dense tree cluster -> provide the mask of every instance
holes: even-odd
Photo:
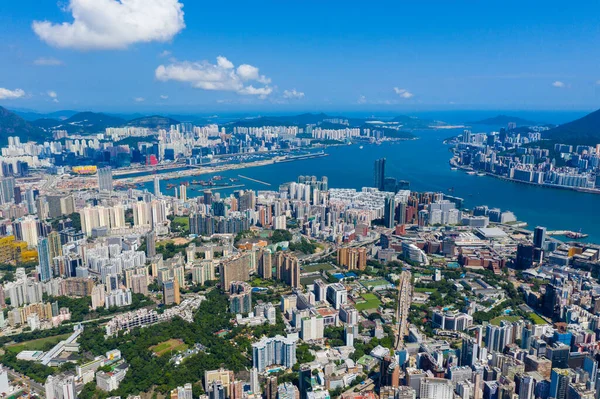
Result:
[[[273,232],[273,233],[271,237],[271,241],[274,243],[277,243],[285,241],[291,241],[293,237],[292,233],[287,230],[278,229]]]
[[[292,251],[297,251],[301,252],[305,254],[311,254],[315,253],[317,248],[318,248],[318,245],[308,240],[303,237],[301,241],[298,243],[292,243],[290,242],[289,246],[289,250]]]
[[[132,294],[132,304],[124,307],[112,307],[108,309],[102,308],[98,308],[95,310],[91,310],[91,297],[86,297],[76,298],[63,296],[54,298],[50,297],[48,301],[53,302],[57,300],[59,307],[68,307],[71,313],[71,321],[76,322],[99,318],[99,317],[108,316],[112,314],[126,312],[155,304],[150,299],[141,294],[137,294]]]
[[[164,393],[188,382],[195,382],[202,379],[205,371],[224,367],[237,372],[251,366],[250,355],[247,351],[249,347],[249,340],[244,341],[241,337],[232,338],[231,332],[224,337],[216,333],[229,329],[231,314],[227,312],[228,304],[226,296],[214,289],[207,296],[207,300],[201,304],[193,323],[188,323],[176,317],[171,322],[157,324],[149,327],[136,329],[127,334],[122,333],[118,336],[102,340],[103,332],[100,328],[85,329],[80,339],[81,349],[94,355],[99,355],[117,347],[130,365],[130,370],[117,391],[111,393],[122,397],[149,391],[153,386],[158,391]],[[169,356],[155,356],[149,348],[170,339],[180,339],[189,346],[199,343],[206,347],[206,351],[189,357],[179,366],[170,361]]]

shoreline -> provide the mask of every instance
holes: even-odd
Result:
[[[589,194],[600,195],[600,189],[591,189],[576,187],[563,186],[544,183],[541,184],[533,182],[529,182],[515,179],[500,175],[485,171],[475,170],[469,167],[463,166],[458,164],[454,162],[454,158],[451,158],[449,162],[450,166],[464,172],[475,172],[478,174],[483,174],[487,176],[510,182],[523,184],[550,189],[558,189],[577,192]]]
[[[177,172],[171,172],[160,174],[160,180],[172,180],[182,178],[222,172],[232,170],[236,170],[270,165],[272,164],[286,162],[291,162],[308,159],[324,157],[330,155],[325,153],[319,153],[302,156],[298,156],[280,159],[276,158],[267,160],[263,160],[245,163],[222,165],[221,166],[193,168]],[[153,181],[155,174],[148,172],[150,173],[143,176],[133,177],[115,177],[115,183],[119,185],[123,185],[143,183]]]

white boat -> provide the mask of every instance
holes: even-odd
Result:
[[[476,175],[476,172],[474,171],[470,171],[466,173],[469,175]]]
[[[484,173],[477,173],[477,176],[486,176],[486,174]]]
[[[454,171],[458,170],[458,168],[456,167],[451,167],[451,170]]]
[[[364,147],[362,145],[358,148],[362,150]]]

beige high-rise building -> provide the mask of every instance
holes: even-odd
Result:
[[[233,371],[228,370],[221,368],[222,369],[206,371],[204,375],[204,386],[207,387],[211,384],[216,381],[221,383],[226,392],[226,397],[230,397],[230,392],[231,386],[234,381],[234,375]]]
[[[147,296],[148,294],[148,276],[147,276],[143,274],[136,274],[131,277],[131,284],[133,293],[138,293]]]
[[[248,281],[251,268],[251,253],[244,253],[236,257],[225,261],[220,264],[221,285],[221,289],[225,290],[229,289],[232,281]]]
[[[274,259],[277,275],[276,274],[277,279],[283,281],[287,284],[294,288],[300,288],[300,268],[298,259],[294,256],[288,253],[281,251],[274,254]]]
[[[181,185],[180,186],[180,199],[185,202],[186,200],[187,202],[187,187],[183,184]]]
[[[28,216],[23,219],[20,223],[21,232],[23,241],[25,241],[30,248],[35,248],[38,244],[38,236],[37,221],[34,217]]]
[[[139,226],[152,225],[152,213],[150,204],[142,201],[140,201],[133,205],[133,209],[134,225]]]

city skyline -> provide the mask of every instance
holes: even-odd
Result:
[[[0,67],[0,106],[45,111],[64,109],[131,112],[188,112],[193,110],[261,112],[326,110],[351,111],[396,111],[490,109],[591,110],[598,104],[600,74],[596,70],[595,44],[599,36],[592,16],[599,12],[598,5],[554,9],[551,4],[506,2],[500,5],[461,3],[425,5],[384,2],[359,10],[340,3],[289,5],[271,2],[258,9],[243,3],[235,4],[236,12],[232,13],[229,5],[203,5],[184,0],[154,0],[150,2],[104,0],[95,5],[79,0],[72,0],[60,6],[52,2],[41,4],[29,0],[5,4],[0,20],[5,28],[1,35],[5,62]]]

